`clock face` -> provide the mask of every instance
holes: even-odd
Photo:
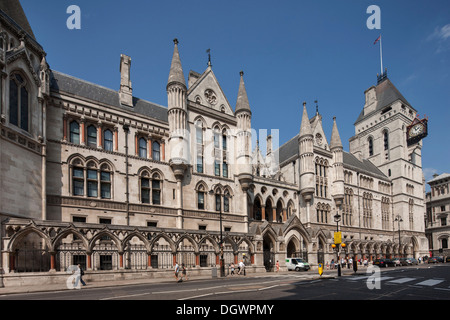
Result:
[[[419,123],[415,125],[410,129],[409,134],[410,137],[414,137],[419,135],[423,133],[424,132],[424,128],[423,124]]]

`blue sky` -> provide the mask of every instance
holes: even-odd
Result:
[[[344,148],[348,151],[348,139],[354,135],[354,123],[364,106],[364,91],[376,83],[376,76],[380,71],[379,46],[372,44],[381,32],[383,39],[383,61],[390,79],[422,117],[425,113],[429,118],[429,134],[422,148],[424,176],[428,181],[433,173],[450,172],[450,135],[448,130],[450,115],[450,0],[371,1],[359,0],[323,1],[246,1],[184,0],[162,1],[127,0],[40,0],[20,0],[37,39],[47,52],[47,58],[51,68],[118,91],[120,81],[119,66],[120,54],[124,53],[132,57],[131,75],[134,96],[167,106],[166,84],[173,50],[173,39],[177,37],[185,76],[192,70],[202,73],[207,67],[207,48],[211,49],[213,70],[232,107],[235,107],[239,82],[239,71],[243,70],[252,113],[252,124],[255,129],[279,129],[280,145],[299,133],[302,101],[306,101],[310,118],[314,115],[317,99],[328,141],[331,134],[333,116],[337,116],[337,122]],[[73,4],[81,8],[81,30],[70,30],[66,27],[67,7]],[[381,30],[369,30],[365,24],[370,15],[365,12],[370,5],[378,5],[381,10]]]

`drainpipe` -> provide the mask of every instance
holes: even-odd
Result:
[[[130,224],[129,203],[129,171],[128,150],[128,141],[129,125],[127,124],[123,124],[123,129],[125,133],[125,158],[126,170],[125,168],[126,176],[126,206],[127,226],[131,225]]]

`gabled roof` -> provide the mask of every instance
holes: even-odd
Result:
[[[410,107],[415,110],[398,90],[387,77],[385,80],[381,82],[375,87],[376,93],[377,103],[376,107],[374,111],[369,113],[370,114],[365,114],[364,109],[363,109],[355,123],[356,124],[372,114],[381,111],[381,110],[399,100],[406,104]]]
[[[27,18],[21,5],[19,0],[0,0],[0,9],[10,18],[23,30],[30,36],[36,41],[34,34]]]
[[[161,122],[168,123],[168,110],[167,108],[139,98],[133,97],[133,107],[124,106],[120,103],[119,92],[105,87],[61,73],[57,71],[51,71],[51,82],[50,86],[52,91],[64,93],[89,100],[94,102],[98,102],[109,106],[118,108],[131,113],[135,113],[157,120]]]

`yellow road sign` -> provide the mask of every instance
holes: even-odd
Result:
[[[324,264],[320,263],[318,265],[318,271],[320,276],[322,276],[323,272],[323,265]]]
[[[341,243],[342,242],[341,238],[342,240],[342,233],[340,232],[334,232],[334,243],[337,245]]]

